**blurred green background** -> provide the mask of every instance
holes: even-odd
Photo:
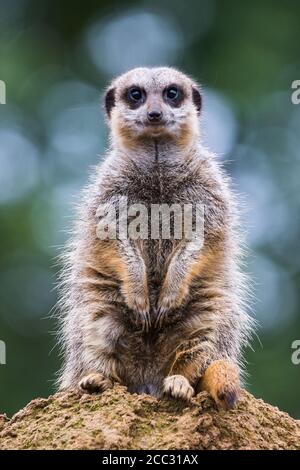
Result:
[[[87,178],[90,165],[96,163],[105,150],[107,134],[100,104],[101,92],[113,76],[137,65],[175,65],[197,78],[204,86],[203,134],[206,145],[219,154],[233,178],[245,207],[244,223],[247,230],[250,249],[247,266],[254,280],[255,301],[253,311],[260,325],[252,350],[248,351],[248,389],[257,395],[300,419],[300,365],[292,365],[292,341],[300,338],[300,254],[299,250],[300,166],[300,107],[291,103],[291,83],[300,77],[300,1],[261,0],[119,1],[0,0],[0,77],[7,85],[7,105],[0,105],[0,339],[6,342],[8,364],[0,366],[0,412],[11,414],[37,396],[45,396],[54,391],[54,378],[60,362],[54,333],[55,321],[48,315],[56,300],[55,285],[58,267],[54,258],[59,254],[72,218],[72,203]]]

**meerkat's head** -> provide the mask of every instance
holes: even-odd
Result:
[[[161,67],[157,68],[136,68],[115,79],[107,90],[105,98],[105,106],[108,119],[113,135],[121,139],[125,145],[131,146],[136,142],[147,139],[159,138],[171,139],[177,142],[186,143],[198,134],[198,120],[201,108],[201,95],[198,85],[189,77],[173,68]]]

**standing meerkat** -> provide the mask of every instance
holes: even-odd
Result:
[[[188,400],[199,390],[207,390],[219,406],[231,409],[239,398],[241,353],[251,334],[251,320],[244,309],[246,294],[245,281],[239,267],[241,250],[235,198],[230,188],[230,182],[213,155],[202,146],[199,131],[199,117],[201,110],[201,93],[199,87],[191,78],[172,68],[135,68],[115,79],[106,92],[105,107],[110,129],[110,148],[103,163],[94,168],[89,185],[83,191],[73,235],[64,258],[65,262],[61,285],[62,337],[65,359],[59,382],[61,389],[80,389],[86,392],[101,392],[113,386],[115,381],[127,386],[130,392],[151,394],[158,397],[165,394]],[[129,205],[140,204],[149,209],[153,204],[204,205],[204,242],[199,248],[192,247],[193,241],[186,238],[138,238],[122,237],[102,239],[97,234],[100,205],[117,211],[118,200],[125,197]]]

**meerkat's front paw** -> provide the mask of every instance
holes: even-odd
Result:
[[[236,406],[240,393],[240,383],[238,371],[234,364],[225,360],[219,360],[212,363],[206,370],[200,382],[200,390],[205,390],[209,392],[219,408],[227,410],[234,408]]]
[[[161,327],[168,312],[176,309],[181,306],[188,295],[188,288],[182,287],[181,289],[177,290],[170,286],[171,287],[164,287],[162,290],[157,303],[157,310],[156,308],[157,313],[155,323],[156,327]]]
[[[189,402],[194,394],[194,390],[187,379],[181,375],[172,375],[165,378],[164,383],[164,393],[171,396],[175,398],[180,398]]]
[[[136,295],[137,296],[133,297],[131,302],[128,302],[128,305],[131,310],[133,310],[136,316],[136,324],[141,325],[141,329],[144,331],[148,331],[150,327],[151,322],[150,317],[150,305],[148,297],[146,298]]]
[[[113,387],[113,382],[108,378],[99,373],[92,373],[82,378],[79,383],[79,389],[84,392],[87,393],[101,393],[108,389]]]
[[[125,297],[128,308],[134,312],[135,316],[136,324],[141,326],[142,331],[148,331],[151,323],[150,318],[150,304],[148,291],[146,288],[142,290],[140,289],[126,289]]]

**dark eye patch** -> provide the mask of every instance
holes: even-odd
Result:
[[[167,102],[170,106],[175,107],[179,107],[184,99],[184,95],[183,91],[181,87],[175,84],[173,84],[169,86],[163,91],[163,97],[166,103]]]
[[[132,109],[136,109],[140,106],[145,103],[146,99],[146,93],[144,89],[138,86],[131,86],[125,90],[123,97]]]

